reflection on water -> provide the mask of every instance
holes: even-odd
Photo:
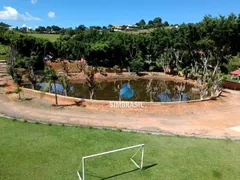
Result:
[[[191,89],[193,85],[170,81],[158,80],[151,80],[142,79],[138,80],[127,80],[109,81],[97,82],[94,92],[93,99],[102,100],[122,100],[138,101],[159,102],[164,102],[183,101],[199,99],[199,94],[193,93]],[[90,95],[89,90],[89,86],[87,82],[82,83],[72,84],[71,89],[68,96],[70,96],[89,99]],[[130,85],[134,92],[134,95],[128,99],[120,96],[120,91],[122,87],[126,83]],[[57,93],[63,95],[64,91],[61,84],[57,84]],[[37,90],[43,89],[46,83],[37,83]],[[54,88],[52,84],[50,91],[54,94]]]

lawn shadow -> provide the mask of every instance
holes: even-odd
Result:
[[[159,164],[156,163],[154,164],[153,164],[146,166],[143,167],[143,170],[146,170],[155,166]]]
[[[138,169],[132,169],[134,170],[127,171],[113,175],[105,178],[100,179],[103,180],[110,179],[115,177],[127,174],[140,170],[140,169],[136,168]],[[156,163],[154,164],[153,164],[146,166],[143,167],[142,170],[144,170],[144,171],[157,165],[157,163]]]
[[[105,178],[100,179],[102,180],[111,179],[112,178],[126,174],[134,172],[140,169],[132,169],[134,170],[127,171],[113,175]]]
[[[86,173],[85,171],[85,176],[88,176],[99,179],[102,179],[103,177],[95,175],[94,173]],[[82,171],[79,171],[80,175],[81,177],[82,175]]]
[[[218,179],[220,179],[222,177],[222,173],[215,170],[212,171],[213,177],[214,177]]]

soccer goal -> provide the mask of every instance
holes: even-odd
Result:
[[[85,180],[85,160],[90,158],[94,158],[95,157],[104,155],[113,153],[122,151],[131,149],[135,148],[139,148],[138,149],[136,152],[130,159],[137,168],[142,169],[143,167],[144,151],[144,144],[138,144],[140,145],[131,146],[123,148],[110,151],[100,153],[87,156],[82,157],[81,161],[82,169],[82,176],[81,176],[79,171],[77,171],[77,173],[79,180]],[[141,150],[141,163],[139,166],[133,159],[140,150]]]

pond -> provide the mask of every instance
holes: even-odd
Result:
[[[92,91],[92,99],[101,100],[111,100],[134,101],[157,102],[167,102],[180,101],[195,100],[200,98],[200,94],[192,92],[192,89],[194,86],[185,82],[179,82],[159,80],[147,79],[141,79],[137,80],[125,80],[107,81],[97,82],[94,90],[90,91],[89,86],[87,82],[75,83],[71,84],[70,90],[68,96],[76,97],[80,98],[89,99]],[[64,91],[61,84],[57,84],[57,93],[63,95]],[[47,83],[37,83],[37,90],[42,90]],[[54,89],[52,84],[51,91],[53,94],[53,90]]]

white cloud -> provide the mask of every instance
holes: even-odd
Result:
[[[48,17],[50,18],[54,18],[55,16],[55,12],[52,12],[52,11],[48,13]]]
[[[22,27],[27,27],[26,24],[23,24]]]
[[[36,4],[38,0],[31,0],[31,2],[32,4]]]
[[[15,9],[9,6],[5,6],[4,9],[5,10],[0,11],[0,19],[3,20],[8,20],[23,21],[39,20],[41,20],[40,18],[36,17],[34,17],[27,12],[25,14],[21,14]]]

